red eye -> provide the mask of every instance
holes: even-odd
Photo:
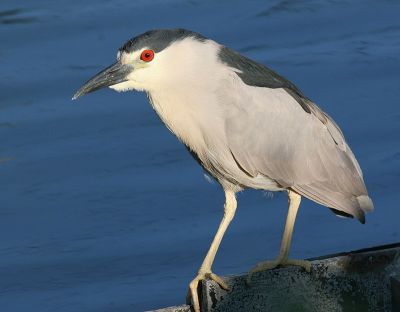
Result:
[[[154,58],[154,51],[152,50],[147,49],[147,50],[142,51],[140,58],[142,61],[149,62]]]

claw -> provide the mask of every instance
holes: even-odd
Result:
[[[190,282],[189,287],[188,293],[186,297],[186,304],[190,305],[192,303],[195,312],[200,312],[200,306],[198,294],[198,290],[197,292],[199,282],[203,280],[209,279],[215,281],[221,288],[225,290],[229,290],[229,286],[224,282],[222,278],[211,272],[208,272],[204,273],[200,273]]]

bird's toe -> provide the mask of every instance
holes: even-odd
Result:
[[[201,280],[212,280],[218,284],[221,288],[225,290],[229,290],[229,287],[223,279],[217,275],[211,272],[206,272],[204,273],[200,273],[190,282],[189,287],[188,293],[186,297],[186,304],[190,305],[191,303],[193,306],[193,308],[195,312],[200,312],[200,305],[198,293],[198,286]]]
[[[305,271],[310,272],[311,270],[311,262],[306,260],[288,259],[278,259],[274,260],[264,261],[259,263],[253,268],[252,268],[248,274],[247,279],[247,284],[251,285],[251,280],[254,274],[261,271],[264,271],[273,269],[279,266],[288,266],[290,265],[303,267]]]
[[[248,274],[247,279],[247,284],[251,284],[251,280],[254,274],[258,272],[272,269],[276,268],[280,263],[279,261],[275,260],[268,260],[270,261],[265,261],[257,263],[256,266],[251,269]]]
[[[307,260],[289,259],[288,259],[285,261],[286,262],[280,265],[288,265],[299,266],[303,268],[306,272],[310,272],[311,270],[311,262]]]

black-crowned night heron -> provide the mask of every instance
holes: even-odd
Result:
[[[189,285],[189,294],[196,312],[200,310],[197,289],[199,281],[210,278],[224,288],[228,288],[224,281],[210,270],[223,236],[235,213],[237,204],[235,194],[246,188],[252,188],[271,191],[288,191],[289,207],[279,255],[276,260],[258,263],[251,271],[249,276],[257,271],[274,268],[279,265],[299,265],[310,271],[310,262],[288,259],[292,233],[296,215],[302,196],[328,207],[338,215],[354,217],[365,223],[365,213],[373,210],[373,204],[367,193],[361,170],[340,129],[333,120],[289,81],[268,68],[249,59],[197,33],[181,29],[166,29],[149,31],[128,41],[118,51],[117,62],[93,77],[74,95],[74,99],[103,87],[109,87],[118,91],[137,90],[147,92],[151,104],[164,123],[192,153],[206,171],[220,183],[225,193],[224,215],[214,239],[197,275]]]

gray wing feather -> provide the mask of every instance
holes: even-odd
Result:
[[[233,112],[237,111],[235,104],[231,106],[226,121],[226,129],[228,144],[235,160],[246,173],[253,176],[260,174],[274,180],[283,187],[292,189],[318,203],[355,217],[364,222],[364,212],[372,210],[372,202],[368,197],[361,170],[340,129],[331,118],[308,99],[307,104],[310,109],[311,115],[298,107],[289,94],[281,89],[271,90],[276,93],[279,98],[268,103],[268,96],[260,97],[250,96],[245,108],[241,104],[240,111],[240,117]],[[259,88],[249,87],[260,92]]]

